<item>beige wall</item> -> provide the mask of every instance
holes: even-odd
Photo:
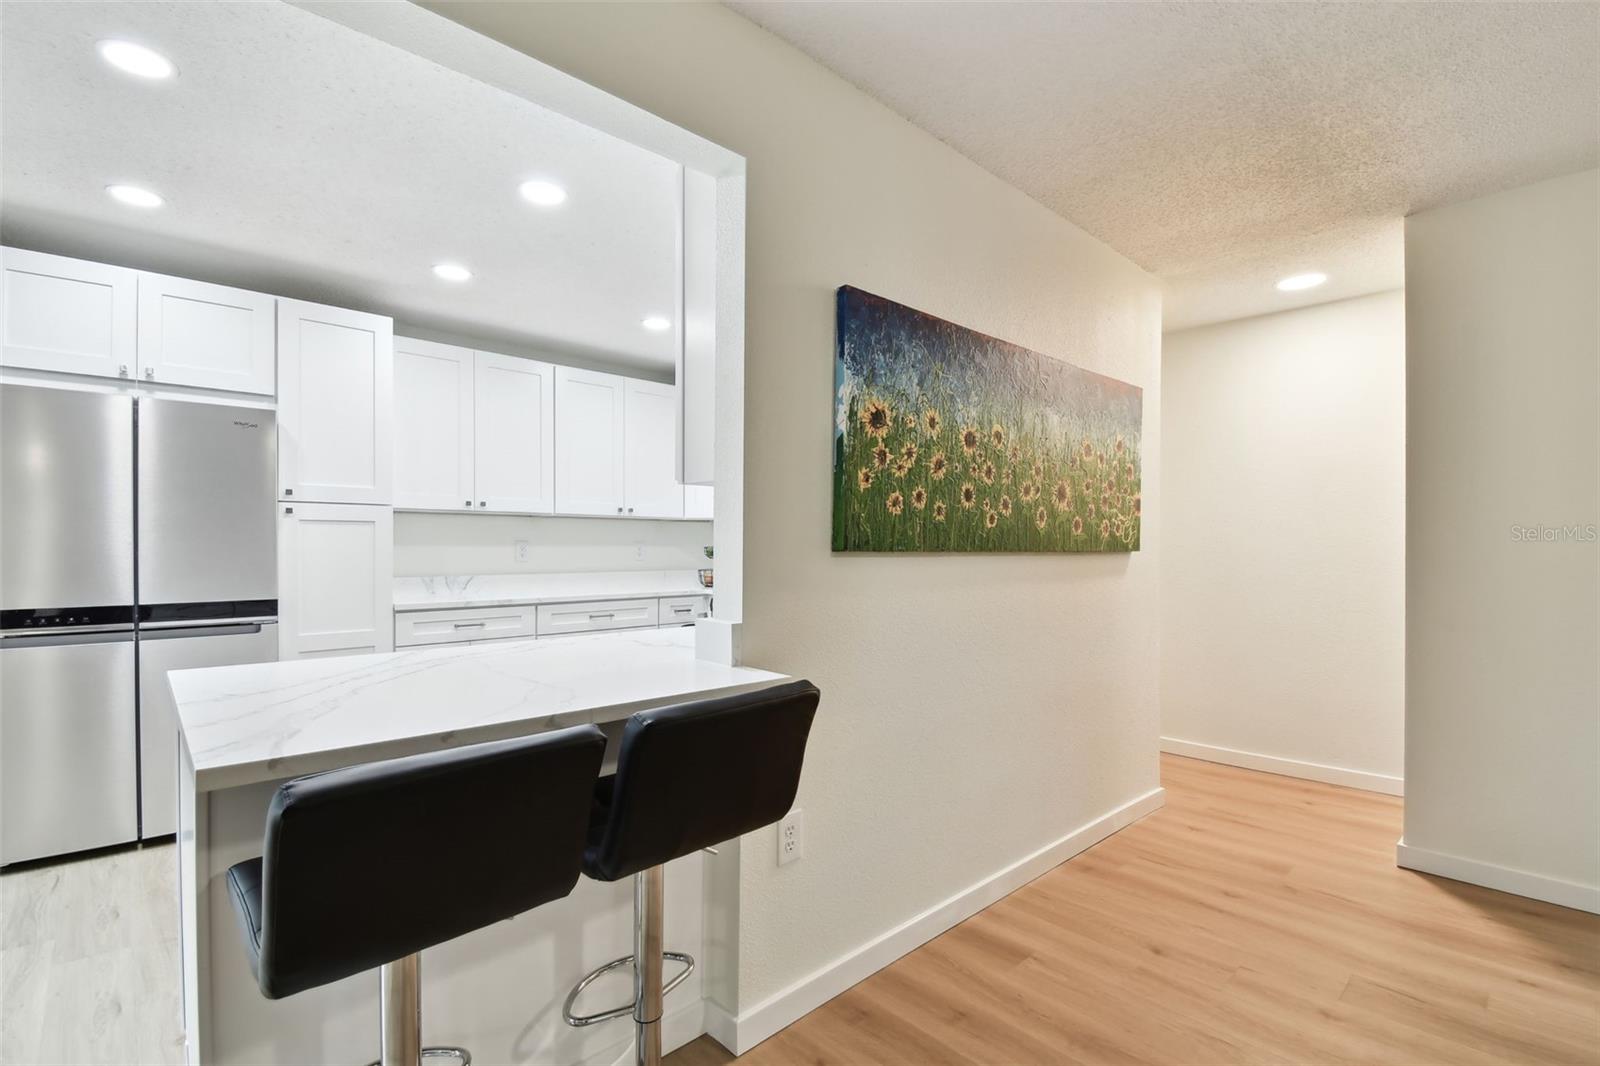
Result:
[[[397,577],[561,571],[681,570],[711,566],[702,549],[712,543],[712,523],[695,521],[660,521],[397,512],[394,523],[394,571]],[[520,540],[529,542],[529,560],[519,563],[515,558],[513,544]]]
[[[1161,505],[1154,460],[1160,441],[1159,289],[1131,263],[732,12],[711,4],[446,4],[434,8],[746,156],[748,163],[744,660],[813,678],[824,693],[799,801],[806,823],[805,859],[779,869],[771,830],[749,837],[741,851],[738,1002],[724,1005],[742,1013],[1077,828],[1157,788],[1158,537],[1146,533],[1143,552],[1129,556],[833,556],[829,547],[833,290],[849,283],[1145,388],[1145,494],[1153,523]]]
[[[1384,791],[1398,791],[1404,766],[1405,314],[1403,293],[1392,292],[1166,334],[1163,348],[1162,733],[1169,750]]]
[[[1594,533],[1600,494],[1600,377],[1598,172],[1590,171],[1419,214],[1407,220],[1408,477],[1406,814],[1402,864],[1600,910],[1600,627],[1600,565]]]

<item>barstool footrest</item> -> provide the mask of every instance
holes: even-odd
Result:
[[[632,1001],[611,1009],[587,1015],[577,1015],[572,1012],[577,999],[588,986],[605,974],[624,966],[631,967],[635,958],[631,954],[611,961],[586,974],[571,990],[563,1006],[563,1019],[570,1027],[582,1027],[634,1014],[637,1004]],[[695,969],[695,959],[687,953],[666,951],[662,953],[663,958],[683,965],[683,969],[662,987],[663,998],[689,977]]]

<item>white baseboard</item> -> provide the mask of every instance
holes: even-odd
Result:
[[[1403,777],[1381,774],[1244,751],[1164,736],[1161,740],[1161,750],[1168,753],[1255,770],[1398,796],[1404,795]]]
[[[1411,846],[1402,839],[1396,846],[1396,862],[1400,867],[1592,913],[1600,913],[1600,887],[1586,885]]]
[[[870,975],[1053,868],[1162,806],[1165,791],[1159,787],[1109,812],[897,926],[735,1017],[707,1002],[704,1029],[721,1045],[740,1055]]]

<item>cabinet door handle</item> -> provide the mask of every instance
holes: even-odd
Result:
[[[486,507],[486,501],[480,500],[478,506],[482,508]]]
[[[123,378],[129,377],[129,367],[125,364],[121,364],[119,367],[119,376]]]
[[[469,508],[473,505],[471,499],[464,501],[464,506]]]
[[[459,622],[453,623],[453,628],[458,629],[484,628],[487,623],[480,621],[478,622]]]
[[[148,380],[153,380],[155,375],[154,367],[146,367],[144,371],[144,377]]]
[[[634,508],[630,507],[627,508],[627,513],[631,514],[634,512]]]
[[[605,613],[601,614],[591,614],[588,616],[590,620],[597,620],[610,619],[614,618],[614,613]]]
[[[285,488],[283,491],[283,495],[286,497],[293,496],[293,488]]]
[[[287,515],[293,515],[294,511],[293,507],[285,507],[283,512]]]
[[[688,606],[675,606],[673,609],[674,613],[681,614],[690,612],[692,608]]]
[[[619,506],[617,510],[618,515],[623,513],[623,508]]]

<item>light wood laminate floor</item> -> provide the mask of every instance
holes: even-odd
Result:
[[[738,1060],[753,1063],[1600,1063],[1600,918],[1395,868],[1399,799],[1166,756],[1167,807],[1038,879],[831,1001]],[[181,1063],[173,848],[167,844],[0,875],[0,1063]],[[673,1066],[727,1063],[732,1057],[704,1037],[669,1058]]]
[[[1038,879],[847,991],[738,1059],[742,1063],[1131,1063],[1572,1064],[1600,1062],[1600,917],[1399,869],[1393,860],[1402,822],[1400,799],[1176,757],[1162,757],[1167,806]],[[733,1058],[706,1037],[671,1056],[672,1066],[720,1066]]]

